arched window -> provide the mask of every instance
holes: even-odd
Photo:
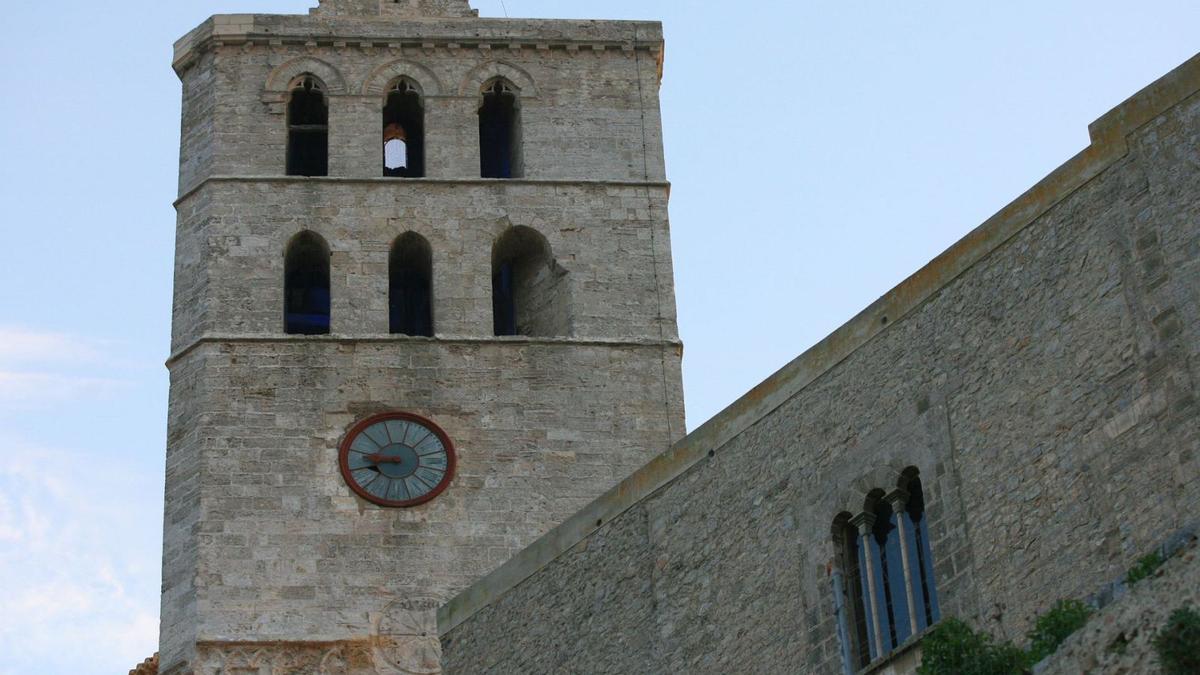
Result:
[[[424,109],[422,97],[415,84],[406,79],[400,79],[390,89],[383,113],[384,177],[424,177]]]
[[[889,502],[880,499],[875,508],[871,538],[871,562],[877,583],[877,598],[874,610],[879,616],[879,624],[885,652],[901,644],[913,634],[906,601],[907,593],[897,516]]]
[[[288,142],[286,163],[287,175],[298,176],[328,176],[328,108],[324,85],[312,75],[303,75],[292,84],[287,110]]]
[[[493,248],[493,305],[494,331],[496,336],[563,336],[570,333],[567,273],[555,263],[548,244],[542,235],[528,227],[511,227],[497,240]]]
[[[520,108],[516,88],[505,80],[497,79],[484,86],[482,105],[479,110],[479,121],[481,176],[485,178],[517,178],[523,175],[521,148]]]
[[[326,243],[320,236],[310,232],[303,232],[296,236],[289,245],[285,256],[285,332],[289,334],[312,335],[328,334],[330,330],[331,302],[330,285],[330,252]]]
[[[422,236],[409,231],[398,238],[392,248],[389,263],[389,288],[390,332],[394,334],[429,337],[433,337],[432,304],[431,300],[432,280],[432,259],[430,246]]]
[[[941,617],[933,566],[933,558],[928,520],[925,511],[925,500],[920,478],[913,474],[906,485],[908,496],[905,513],[907,527],[906,532],[908,546],[912,557],[914,582],[919,584],[919,592],[914,594],[914,603],[917,622],[916,630],[921,631],[937,622]]]
[[[835,523],[835,541],[840,571],[845,577],[840,589],[836,583],[839,635],[843,641],[843,654],[853,672],[887,655],[940,619],[924,495],[917,469],[908,469],[903,475],[900,487],[888,493],[878,489],[869,494],[865,511],[852,519],[845,513]]]
[[[836,518],[833,529],[836,557],[831,579],[835,601],[835,611],[843,658],[850,667],[850,672],[855,672],[869,664],[871,660],[870,641],[865,602],[867,595],[863,582],[864,577],[861,572],[860,538],[858,528],[853,524],[851,514],[845,513]]]

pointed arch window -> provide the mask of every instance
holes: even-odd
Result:
[[[424,105],[420,91],[412,81],[402,78],[395,83],[389,91],[383,113],[384,177],[421,177],[425,176]]]
[[[330,250],[324,239],[312,232],[303,232],[295,237],[289,245],[285,257],[285,296],[284,319],[286,333],[302,335],[321,335],[330,333],[331,318],[330,267]]]
[[[390,332],[394,334],[427,337],[433,337],[432,294],[432,259],[430,246],[425,238],[409,231],[397,239],[391,251],[389,262],[389,294]]]
[[[312,75],[304,75],[292,83],[287,109],[288,141],[286,163],[287,176],[328,176],[328,139],[329,135],[327,98],[324,85]]]
[[[904,486],[888,494],[878,489],[868,497],[868,509],[852,518],[846,513],[835,522],[835,542],[838,555],[834,586],[839,635],[844,659],[852,673],[885,656],[941,619],[933,565],[933,558],[923,488],[914,468],[905,473]]]
[[[521,125],[519,101],[516,88],[505,79],[496,79],[484,86],[482,104],[479,110],[479,125],[481,176],[485,178],[520,178],[523,174],[521,143]]]

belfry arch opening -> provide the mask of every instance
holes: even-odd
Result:
[[[549,244],[541,234],[527,226],[510,227],[494,243],[492,256],[494,333],[498,336],[512,336],[549,337],[570,335],[569,290],[567,274],[554,260]]]
[[[423,177],[425,173],[424,101],[420,91],[415,83],[405,78],[400,78],[389,89],[383,112],[383,148],[384,160],[383,175],[387,177]]]
[[[393,245],[389,259],[389,324],[391,334],[424,337],[433,337],[432,286],[432,262],[431,247],[425,238],[413,232],[409,232],[400,236]]]
[[[331,320],[330,265],[330,250],[324,239],[315,233],[306,231],[296,235],[288,245],[285,256],[284,324],[286,333],[300,335],[322,335],[330,333]]]
[[[292,176],[328,176],[328,162],[329,114],[325,85],[313,75],[303,75],[295,79],[290,88],[287,110],[288,141],[286,160],[286,174]]]
[[[505,79],[497,78],[486,84],[483,89],[482,102],[479,111],[479,127],[481,174],[482,178],[518,178],[523,176],[522,140],[520,108],[517,88]]]

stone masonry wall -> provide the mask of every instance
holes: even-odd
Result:
[[[594,485],[613,485],[643,462],[648,449],[661,444],[679,417],[680,392],[663,390],[662,349],[654,346],[560,343],[486,344],[427,340],[372,342],[300,339],[292,341],[235,341],[200,346],[179,364],[201,372],[209,394],[199,408],[201,424],[183,418],[174,428],[198,428],[203,436],[181,453],[191,453],[201,478],[199,535],[195,542],[195,597],[204,609],[199,619],[199,637],[250,636],[257,640],[337,640],[371,635],[371,618],[396,599],[419,593],[444,598],[488,571],[594,497]],[[338,470],[337,446],[351,425],[374,413],[400,409],[430,416],[453,438],[460,460],[453,487],[433,502],[413,510],[368,508],[348,490]]]
[[[388,85],[403,75],[418,83],[425,104],[426,175],[435,178],[479,178],[478,114],[483,86],[493,77],[503,76],[518,88],[525,178],[538,179],[664,180],[661,127],[658,53],[646,48],[662,41],[661,27],[656,23],[480,20],[412,23],[256,15],[241,17],[216,17],[181,42],[180,50],[205,35],[235,29],[248,35],[222,36],[222,46],[212,48],[211,67],[191,68],[197,75],[185,77],[185,97],[203,99],[204,88],[220,92],[211,103],[212,175],[273,176],[282,175],[287,141],[286,113],[287,87],[294,78],[309,72],[324,82],[329,96],[330,176],[357,178],[382,177],[382,113]],[[184,190],[206,176],[189,168],[201,155],[185,159]],[[283,43],[284,35],[307,35],[311,45]],[[224,42],[256,39],[261,34],[263,46]],[[462,36],[446,43],[444,36]]]
[[[1200,503],[1200,425],[1196,425],[1200,345],[1200,104],[1200,60],[1194,60],[1113,114],[1134,119],[1152,105],[1163,111],[1098,143],[839,332],[784,370],[792,377],[813,377],[794,389],[775,377],[505,566],[455,599],[440,613],[447,673],[639,672],[644,673],[842,673],[830,578],[835,556],[831,527],[838,515],[860,513],[871,489],[894,490],[904,469],[917,468],[924,485],[942,614],[967,618],[999,636],[1020,636],[1058,598],[1087,596],[1192,517]],[[795,392],[726,441],[720,425],[741,423],[743,411],[783,389]],[[880,308],[903,306],[929,278],[945,278],[926,298],[897,315]],[[940,276],[980,249],[987,251],[966,269]],[[1033,218],[1000,239],[997,233],[1017,218]],[[572,547],[565,532],[592,532]],[[611,505],[615,516],[590,524]]]
[[[1037,669],[1038,675],[1074,675],[1080,673],[1100,675],[1132,675],[1163,672],[1152,641],[1163,629],[1174,611],[1187,607],[1200,611],[1200,560],[1194,547],[1176,559],[1170,560],[1152,577],[1132,587],[1125,596],[1090,619],[1084,628],[1067,640],[1056,653]]]

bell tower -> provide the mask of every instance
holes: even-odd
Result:
[[[162,673],[440,673],[436,607],[668,447],[685,432],[658,93],[663,49],[661,25],[650,22],[480,19],[465,0],[324,0],[307,15],[226,15],[212,17],[176,43],[174,67],[182,82],[183,105],[172,341],[160,662]]]

